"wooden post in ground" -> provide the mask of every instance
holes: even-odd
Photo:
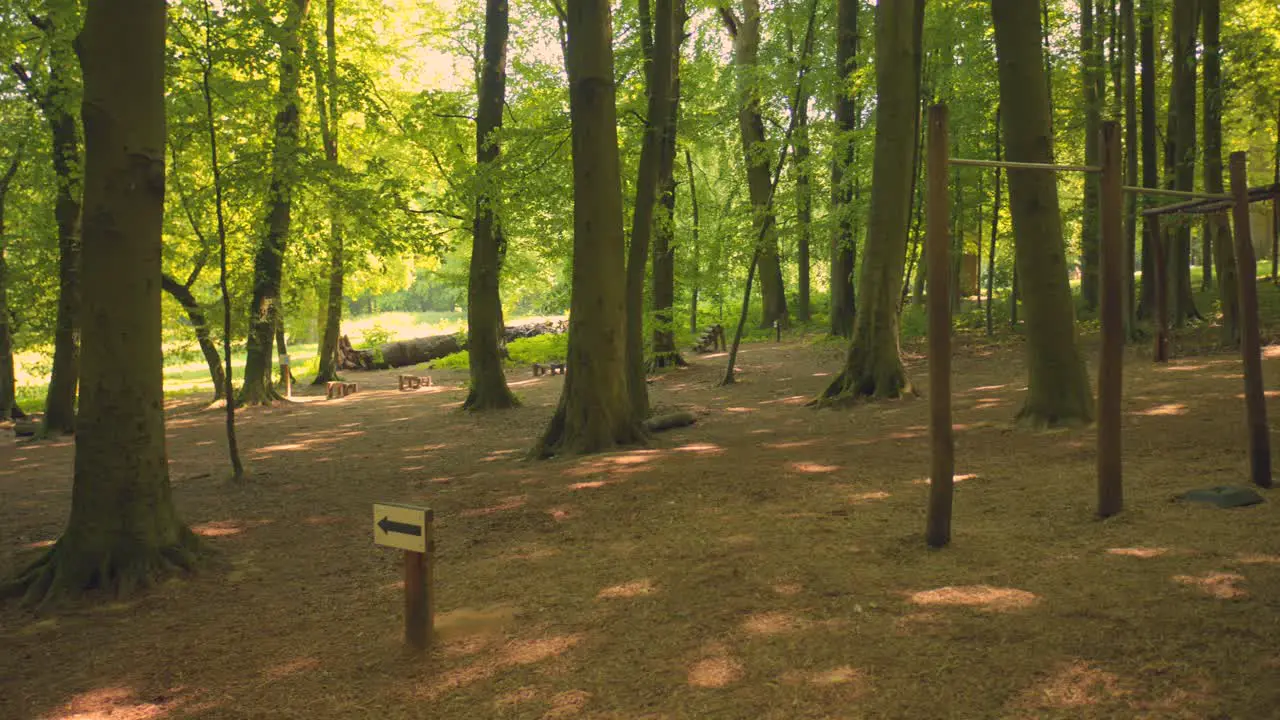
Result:
[[[1234,210],[1237,276],[1238,275],[1241,349],[1244,371],[1245,393],[1252,483],[1263,488],[1272,487],[1269,437],[1262,372],[1257,291],[1256,263],[1251,234],[1246,152],[1234,152],[1230,158],[1231,190],[1235,198]]]
[[[1151,215],[1146,217],[1151,227],[1151,240],[1153,244],[1153,277],[1149,279],[1144,276],[1143,281],[1154,281],[1155,318],[1154,361],[1158,363],[1168,362],[1168,316],[1167,277],[1164,264],[1165,245],[1159,215]]]
[[[951,331],[949,233],[950,202],[948,169],[949,145],[948,111],[944,104],[931,106],[928,115],[926,237],[925,245],[928,264],[927,293],[930,395],[931,467],[926,539],[930,547],[943,548],[950,542],[954,484],[954,445],[951,409]]]
[[[1121,457],[1121,409],[1125,336],[1125,250],[1124,246],[1121,132],[1119,122],[1108,121],[1101,127],[1101,218],[1100,287],[1101,351],[1098,376],[1097,424],[1098,516],[1107,518],[1120,512],[1123,506],[1122,466]]]
[[[405,608],[405,643],[415,650],[423,650],[431,644],[434,625],[434,548],[432,526],[432,513],[427,511],[423,529],[425,544],[425,552],[406,550],[404,554]]]

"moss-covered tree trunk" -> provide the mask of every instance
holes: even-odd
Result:
[[[652,19],[649,12],[649,0],[640,0],[640,39],[645,72],[647,100],[646,131],[643,138],[637,173],[636,192],[626,270],[626,355],[628,391],[636,418],[643,420],[650,413],[645,374],[644,322],[644,288],[656,207],[658,190],[672,90],[672,66],[670,60],[674,43],[674,0],[656,0]]]
[[[574,198],[574,245],[567,372],[558,408],[530,455],[540,458],[555,454],[595,452],[644,439],[628,394],[626,359],[625,255],[610,6],[608,0],[568,0],[566,62],[569,76]]]
[[[880,2],[876,9],[877,120],[868,229],[858,287],[858,307],[853,336],[844,369],[817,400],[820,406],[866,397],[893,398],[912,391],[899,352],[899,298],[903,280],[912,190],[912,161],[916,140],[920,89],[921,51],[924,0],[902,0],[890,3]]]
[[[1183,191],[1194,191],[1198,128],[1196,123],[1197,83],[1197,36],[1200,0],[1173,0],[1171,32],[1173,44],[1172,80],[1167,129],[1169,174],[1166,183],[1171,188]],[[1171,232],[1166,271],[1170,320],[1175,327],[1181,327],[1189,320],[1201,318],[1194,303],[1190,271],[1191,261],[1191,225],[1181,221]]]
[[[11,314],[8,305],[8,269],[6,259],[7,239],[5,223],[5,203],[10,186],[20,166],[22,158],[22,147],[13,152],[3,175],[0,175],[0,421],[24,416],[16,401],[16,376],[12,345]]]
[[[267,212],[265,233],[255,253],[253,289],[246,346],[246,362],[240,400],[245,404],[268,404],[280,398],[270,382],[271,352],[282,283],[284,258],[290,233],[293,191],[298,177],[299,92],[301,62],[301,33],[311,0],[287,0],[284,22],[278,29],[280,54],[279,65],[279,87],[276,95],[277,113],[275,118],[271,176],[267,197]]]
[[[674,172],[677,150],[676,145],[680,99],[680,49],[688,16],[684,4],[681,0],[675,9],[674,38],[669,59],[671,66],[671,92],[659,165],[658,212],[653,224],[651,307],[653,311],[654,325],[651,341],[654,365],[658,367],[685,364],[676,347],[673,322],[673,309],[675,298],[675,270],[674,217],[676,201],[676,186]]]
[[[468,340],[470,387],[463,408],[474,410],[512,408],[517,402],[507,385],[501,355],[503,325],[500,292],[501,251],[497,209],[500,203],[499,133],[502,127],[506,82],[506,51],[509,25],[507,0],[486,0],[484,49],[479,78],[476,130],[476,158],[477,192],[473,224],[473,239],[468,292]]]
[[[1085,165],[1098,166],[1100,158],[1099,134],[1101,125],[1101,105],[1105,86],[1102,71],[1102,50],[1099,46],[1099,33],[1095,30],[1094,0],[1083,0],[1080,5],[1081,83],[1083,91]],[[1099,300],[1098,283],[1100,224],[1099,217],[1100,175],[1089,173],[1084,176],[1084,189],[1081,246],[1081,293],[1085,306],[1091,310],[1097,309]]]
[[[225,376],[219,353],[210,333],[209,326],[204,310],[192,292],[189,285],[184,285],[167,274],[162,276],[162,289],[178,302],[186,313],[196,336],[198,344],[209,368],[211,379],[215,388],[214,401],[224,397]]]
[[[1090,421],[1094,405],[1085,366],[1077,347],[1074,312],[1064,248],[1056,175],[1050,172],[1010,169],[1008,173],[1011,214],[1015,232],[1015,265],[1022,284],[1027,343],[1028,393],[1018,418],[1036,427]],[[992,0],[1002,111],[1002,123],[1007,159],[1012,162],[1053,163],[1053,152],[1048,85],[1042,58],[1040,17],[1035,6],[1022,0]]]
[[[123,595],[175,568],[192,567],[196,539],[178,517],[171,495],[166,454],[161,341],[161,255],[166,143],[164,93],[166,5],[162,0],[89,0],[79,46],[84,72],[83,117],[86,149],[83,295],[88,313],[84,324],[81,396],[78,413],[71,511],[66,529],[48,553],[8,588],[22,590],[29,602],[52,601],[98,587]]]
[[[759,56],[761,15],[759,0],[743,0],[742,18],[733,18],[724,10],[727,25],[733,41],[737,91],[739,128],[746,167],[749,194],[754,211],[752,238],[760,238],[758,266],[762,308],[761,327],[772,326],[775,321],[788,326],[789,320],[782,274],[776,223],[771,204],[771,170],[761,106]]]
[[[1222,140],[1222,121],[1223,99],[1221,53],[1221,17],[1220,0],[1202,0],[1204,44],[1203,48],[1204,78],[1203,98],[1204,110],[1203,130],[1204,156],[1204,190],[1209,193],[1225,194]],[[1221,340],[1225,345],[1239,342],[1239,302],[1233,238],[1229,217],[1224,213],[1209,216],[1206,229],[1210,236],[1213,259],[1205,258],[1206,269],[1215,262],[1218,270],[1218,294],[1222,313]]]
[[[319,370],[313,384],[318,385],[339,379],[337,371],[337,350],[341,329],[345,268],[343,224],[338,201],[332,196],[329,201],[329,267],[323,330],[318,350]],[[326,0],[325,36],[325,69],[323,82],[316,62],[316,100],[323,147],[330,172],[336,175],[339,169],[339,126],[336,21],[336,0]]]
[[[860,120],[849,76],[856,71],[859,40],[858,18],[861,4],[860,0],[837,0],[836,51],[837,81],[834,109],[837,136],[833,150],[831,174],[831,199],[830,214],[833,218],[830,253],[830,334],[850,338],[853,331],[855,308],[853,276],[856,250],[852,214],[853,184],[849,176],[853,174],[856,142],[854,135]]]

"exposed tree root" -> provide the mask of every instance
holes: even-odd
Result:
[[[872,363],[857,361],[861,358],[856,354],[845,368],[810,405],[820,408],[849,406],[863,401],[895,399],[917,395],[900,362],[884,363],[885,367],[866,367]]]
[[[262,383],[245,384],[240,393],[236,407],[270,405],[286,400],[272,384]]]
[[[638,421],[615,422],[605,422],[603,418],[591,419],[570,423],[564,402],[561,402],[546,431],[528,454],[528,459],[543,459],[566,454],[588,454],[606,451],[619,446],[638,445],[647,445],[649,435]]]
[[[126,598],[141,590],[151,587],[166,576],[194,571],[201,562],[201,550],[197,538],[189,529],[183,528],[178,543],[155,549],[132,543],[108,549],[81,549],[73,547],[64,536],[40,558],[16,576],[0,585],[0,597],[21,597],[23,605],[42,609],[52,607],[79,598],[89,591],[103,591],[118,599]]]
[[[512,409],[520,406],[520,400],[503,384],[500,389],[495,387],[484,389],[473,387],[470,391],[461,409],[473,411]]]

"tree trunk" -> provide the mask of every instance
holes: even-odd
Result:
[[[738,119],[747,175],[749,193],[753,207],[753,237],[759,237],[761,228],[766,228],[759,249],[759,276],[762,304],[761,327],[770,327],[776,321],[785,326],[789,323],[779,255],[776,225],[770,200],[770,161],[764,147],[766,143],[764,123],[761,113],[761,95],[758,58],[760,39],[760,0],[743,0],[743,17],[730,30],[733,40],[739,102]]]
[[[1099,162],[1099,135],[1101,124],[1101,107],[1104,84],[1101,67],[1101,48],[1097,47],[1098,34],[1095,28],[1093,0],[1083,0],[1080,4],[1081,85],[1083,89],[1085,165],[1096,167]],[[1085,306],[1090,310],[1097,310],[1098,304],[1099,234],[1099,175],[1087,172],[1084,176],[1084,194],[1081,245],[1081,293]]]
[[[862,398],[895,398],[912,391],[899,354],[899,294],[902,285],[912,189],[912,155],[916,142],[921,65],[924,0],[877,4],[876,12],[877,121],[868,232],[860,275],[858,308],[853,337],[844,369],[817,400],[820,405]]]
[[[698,321],[698,305],[701,286],[700,229],[700,218],[698,196],[696,186],[694,168],[690,152],[686,146],[684,151],[687,169],[692,217],[692,253],[693,251],[691,274],[692,280],[690,292],[690,333],[696,336],[699,330]]]
[[[675,296],[674,214],[676,202],[674,168],[676,157],[676,143],[680,98],[679,61],[680,57],[679,48],[684,36],[684,27],[688,17],[682,1],[674,10],[676,14],[670,57],[665,60],[671,64],[671,93],[659,163],[658,214],[653,224],[651,307],[654,313],[654,325],[652,339],[654,366],[683,365],[684,361],[676,349],[673,322],[673,311]],[[664,61],[659,55],[657,61]]]
[[[988,337],[992,336],[994,331],[993,318],[993,300],[994,278],[996,263],[997,242],[999,233],[999,221],[1002,209],[1002,169],[996,168],[994,172],[995,176],[995,186],[991,226],[990,247],[988,258],[986,323],[986,330]],[[997,161],[1002,161],[1001,122],[1001,108],[997,106],[995,114],[993,140],[995,148],[995,157]],[[1011,293],[1010,304],[1014,302]]]
[[[1203,142],[1204,146],[1204,190],[1208,193],[1225,194],[1222,142],[1222,121],[1223,99],[1220,32],[1221,25],[1220,0],[1202,0],[1204,44],[1203,48],[1204,98]],[[1239,299],[1231,225],[1228,216],[1220,213],[1207,216],[1206,229],[1213,255],[1204,257],[1205,273],[1216,262],[1219,271],[1218,292],[1222,312],[1221,339],[1224,344],[1236,344],[1239,340]]]
[[[508,0],[486,0],[484,53],[479,79],[476,130],[476,172],[478,176],[468,294],[468,341],[470,385],[464,408],[474,410],[503,409],[516,406],[518,402],[507,386],[501,355],[501,344],[503,325],[500,292],[500,278],[502,259],[497,210],[501,201],[500,191],[499,134],[502,129],[506,82],[506,49],[509,29]]]
[[[535,458],[561,453],[594,452],[645,439],[627,390],[625,259],[610,6],[607,0],[568,0],[566,64],[569,73],[574,190],[574,247],[567,372],[559,405],[546,430],[530,454]]]
[[[856,100],[850,89],[850,75],[856,72],[858,64],[859,32],[858,20],[862,0],[837,0],[836,59],[839,81],[836,86],[835,117],[837,135],[833,156],[831,175],[831,211],[833,226],[830,253],[830,330],[832,335],[848,338],[852,336],[855,313],[855,302],[853,278],[856,248],[853,229],[852,184],[850,176],[857,172],[855,165],[856,141],[854,134],[860,123]]]
[[[40,108],[50,133],[52,160],[56,181],[54,214],[59,246],[59,294],[55,323],[53,361],[42,431],[46,433],[69,433],[74,431],[79,362],[81,235],[82,170],[79,132],[70,102],[75,95],[74,60],[71,39],[72,10],[65,3],[49,1],[45,3],[48,14],[37,23],[44,34],[49,48],[49,73],[44,91],[35,91],[27,77],[24,83]]]
[[[793,141],[793,153],[792,166],[796,174],[795,189],[797,232],[797,301],[796,318],[802,323],[808,323],[811,318],[810,247],[812,231],[812,198],[810,160],[810,145],[808,115],[809,89],[807,83],[801,83],[797,101],[791,108],[795,130]],[[794,55],[793,35],[788,29],[788,51]]]
[[[337,365],[337,344],[341,333],[344,281],[344,249],[343,226],[337,199],[331,195],[329,199],[329,273],[323,331],[318,349],[319,371],[312,384],[319,385],[338,380]],[[321,80],[318,61],[315,80],[317,107],[325,156],[331,173],[336,174],[339,169],[339,127],[336,28],[336,0],[326,0],[326,26],[325,79]]]
[[[84,73],[83,117],[86,149],[83,295],[90,315],[84,324],[81,402],[78,415],[71,511],[67,527],[52,549],[16,581],[29,602],[55,601],[97,587],[123,596],[174,569],[190,569],[195,562],[196,538],[178,517],[171,496],[166,455],[161,342],[160,284],[165,164],[165,4],[157,0],[90,0],[78,44]]]
[[[1155,47],[1154,0],[1142,0],[1140,11],[1142,138],[1142,186],[1148,188],[1158,188],[1158,164],[1156,106],[1156,94],[1157,84],[1155,60]],[[1144,230],[1141,259],[1141,271],[1142,279],[1138,311],[1139,317],[1145,319],[1154,317],[1156,273],[1154,245],[1161,240],[1154,231],[1157,223],[1150,219],[1143,219]]]
[[[246,344],[246,362],[240,400],[246,404],[268,404],[280,398],[270,383],[271,352],[276,314],[280,300],[284,258],[290,233],[293,190],[298,178],[299,92],[301,56],[301,33],[311,0],[289,0],[280,36],[279,86],[276,99],[279,110],[275,118],[271,176],[267,204],[266,232],[255,254],[253,291],[249,322],[250,328]]]
[[[649,0],[640,0],[640,19],[647,99],[646,129],[640,155],[628,259],[626,270],[626,329],[627,389],[637,421],[642,420],[650,414],[645,373],[643,330],[644,326],[644,297],[645,271],[650,251],[662,158],[665,146],[673,83],[671,57],[674,44],[674,0],[657,0],[655,6],[656,18],[649,19]]]
[[[1120,0],[1120,13],[1123,26],[1123,45],[1122,60],[1124,120],[1125,130],[1125,185],[1137,186],[1139,175],[1139,144],[1136,72],[1137,46],[1134,0]],[[1126,288],[1124,316],[1127,327],[1126,336],[1132,339],[1137,337],[1137,299],[1134,275],[1137,261],[1137,222],[1138,196],[1134,193],[1125,193],[1125,233],[1126,253],[1125,282]]]
[[[202,307],[189,288],[168,275],[161,275],[162,289],[181,305],[188,317],[197,338],[198,343],[208,365],[215,390],[214,401],[223,398],[225,379],[220,356],[210,334],[208,322]]]
[[[12,345],[11,313],[8,307],[8,272],[6,259],[7,239],[5,223],[5,202],[8,191],[22,161],[23,150],[20,146],[13,153],[5,173],[0,178],[0,421],[24,416],[16,401],[16,376]]]
[[[1194,191],[1197,131],[1196,116],[1197,52],[1198,0],[1174,0],[1172,28],[1173,45],[1172,82],[1167,132],[1171,170],[1167,184],[1175,190]],[[1170,252],[1166,253],[1170,317],[1174,327],[1182,327],[1188,320],[1201,318],[1194,304],[1190,275],[1191,255],[1191,226],[1181,222],[1172,233]]]
[[[1073,306],[1065,258],[1056,174],[1040,171],[1008,170],[1011,212],[1014,225],[1016,267],[1024,285],[1032,289],[1025,294],[1028,382],[1027,398],[1018,418],[1036,427],[1090,421],[1092,414],[1092,398],[1084,362],[1077,349]],[[1003,133],[1008,159],[1014,162],[1053,163],[1053,144],[1049,126],[1049,98],[1040,45],[1040,19],[1035,7],[1020,0],[992,0],[1000,85]]]

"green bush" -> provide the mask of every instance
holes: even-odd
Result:
[[[469,369],[469,353],[464,350],[430,362],[427,366],[432,369],[448,369],[465,370]]]
[[[376,351],[382,346],[393,340],[393,333],[379,324],[375,324],[365,331],[359,349],[363,349]]]
[[[518,365],[530,365],[537,363],[563,362],[567,359],[568,333],[564,334],[550,334],[516,340],[508,344],[509,362]]]

